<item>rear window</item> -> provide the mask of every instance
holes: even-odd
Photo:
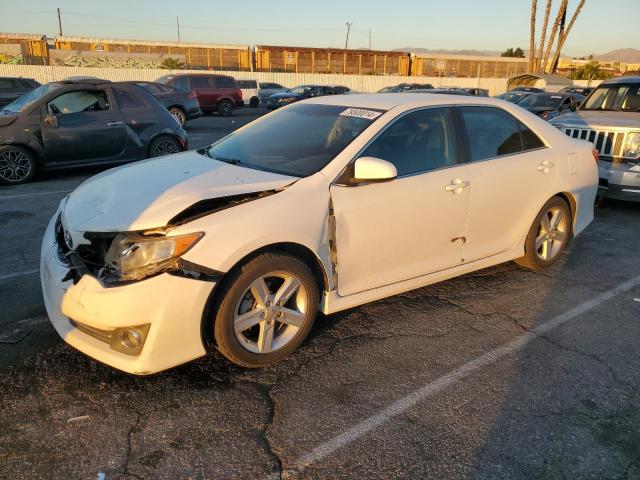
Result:
[[[257,88],[257,84],[255,80],[238,80],[237,82],[240,88],[243,89],[253,89]]]
[[[221,76],[219,76],[215,78],[215,84],[217,88],[236,88],[236,84],[233,78],[229,77]],[[253,87],[244,87],[247,88],[255,88]]]

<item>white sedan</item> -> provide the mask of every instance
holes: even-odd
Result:
[[[507,102],[486,98],[404,93],[379,95],[328,96],[297,103],[258,119],[207,148],[154,159],[112,169],[89,179],[63,200],[47,228],[42,247],[41,276],[45,302],[52,324],[65,341],[93,358],[129,373],[150,374],[192,360],[215,348],[233,362],[248,367],[261,367],[280,360],[298,348],[308,334],[319,311],[329,314],[510,260],[535,270],[555,263],[571,239],[591,223],[598,179],[596,153],[587,142],[571,139],[543,120]]]

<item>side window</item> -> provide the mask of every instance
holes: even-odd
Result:
[[[9,79],[1,79],[0,77],[0,90],[11,89],[15,88],[15,84],[13,80]]]
[[[190,85],[191,89],[195,89],[210,88],[209,79],[208,77],[204,76],[193,76],[189,78],[190,81]]]
[[[121,88],[114,88],[115,93],[118,104],[121,109],[142,108],[146,107],[146,103],[144,101],[142,97],[143,92],[141,91],[137,92],[133,89],[124,88],[120,87]]]
[[[503,110],[491,107],[461,107],[460,109],[467,133],[471,161],[477,161],[520,152],[523,150],[520,130],[515,118]]]
[[[177,89],[182,91],[187,92],[191,89],[189,84],[189,80],[188,77],[181,76],[174,79],[171,85]]]
[[[232,78],[223,76],[217,76],[219,77],[215,77],[215,86],[218,88],[235,88],[235,83]],[[248,86],[244,88],[253,88],[250,86]]]
[[[82,112],[99,111],[109,110],[110,107],[106,93],[101,90],[77,90],[71,92],[65,93],[57,97],[47,104],[48,112],[52,114],[66,114]]]
[[[518,123],[522,138],[523,148],[524,151],[532,150],[545,147],[545,145],[539,137],[532,131],[522,123],[518,122]]]
[[[361,156],[371,156],[386,160],[394,164],[399,176],[424,172],[454,165],[456,164],[456,152],[450,112],[448,108],[431,108],[407,114],[396,121],[368,146]]]

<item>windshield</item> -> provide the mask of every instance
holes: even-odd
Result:
[[[500,98],[512,103],[517,103],[530,94],[524,93],[512,92],[508,92],[498,96],[498,98]]]
[[[550,107],[557,108],[561,103],[564,96],[560,95],[532,94],[521,100],[518,105],[522,107]]]
[[[596,88],[588,98],[584,104],[582,110],[624,111],[640,111],[640,85],[618,85],[604,86]]]
[[[298,94],[303,94],[311,90],[311,87],[307,86],[298,86],[288,90],[289,93]]]
[[[351,108],[343,106],[308,104],[295,104],[284,109],[269,114],[213,144],[206,152],[210,157],[231,163],[267,171],[300,177],[309,176],[323,168],[373,122],[382,112],[376,110]]]
[[[61,84],[52,83],[48,83],[26,93],[4,107],[3,110],[8,112],[15,113],[23,112],[36,101],[46,95],[50,92],[61,87]]]

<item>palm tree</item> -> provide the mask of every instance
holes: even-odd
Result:
[[[576,8],[569,24],[565,32],[560,35],[558,39],[558,43],[554,57],[552,63],[552,69],[550,73],[554,73],[558,63],[561,51],[568,36],[576,20],[584,5],[585,0],[580,0],[580,2]]]
[[[541,72],[546,74],[548,62],[552,47],[555,42],[555,39],[559,28],[563,18],[565,16],[568,4],[568,0],[562,0],[559,10],[550,35],[547,41],[544,57],[541,64]]]
[[[537,8],[537,0],[532,0],[531,14],[530,29],[530,34],[529,57],[529,72],[534,72],[535,54],[535,28]]]
[[[548,25],[548,22],[552,5],[552,0],[547,0],[542,30],[539,44],[538,48],[536,64],[534,69],[535,73],[540,73],[542,69],[542,61],[544,48]]]

